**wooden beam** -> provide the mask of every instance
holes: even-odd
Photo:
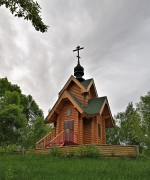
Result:
[[[110,115],[101,116],[105,119],[107,119],[111,118],[111,115]]]

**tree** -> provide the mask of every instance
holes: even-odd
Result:
[[[10,97],[11,96],[11,92],[15,93],[13,94],[13,98],[15,94],[18,93],[16,96],[18,97],[19,95],[19,106],[21,106],[23,110],[23,113],[26,118],[28,123],[32,124],[37,118],[38,117],[39,117],[43,116],[43,112],[39,107],[34,100],[31,95],[25,96],[27,95],[22,94],[22,93],[19,86],[15,85],[10,83],[7,78],[0,78],[0,98],[3,99],[3,97],[6,101],[7,97],[6,95],[10,93]],[[9,96],[9,101],[11,100]]]
[[[16,144],[20,142],[20,137],[24,128],[25,128],[26,123],[26,119],[23,113],[22,114],[22,109],[20,106],[20,104],[19,93],[14,91],[15,92],[10,92],[6,91],[3,97],[1,97],[0,102],[0,144],[3,145],[13,144],[16,143]]]
[[[148,152],[150,156],[150,92],[148,92],[147,95],[143,96],[141,96],[140,101],[137,105],[137,110],[141,118],[142,131],[144,135],[143,138],[144,147],[146,148],[147,154]]]
[[[121,128],[117,125],[116,124],[114,128],[110,128],[106,129],[106,134],[107,144],[111,144],[120,145],[121,142],[120,137]]]
[[[116,123],[117,121],[117,125],[115,128],[111,129],[108,130],[107,135],[108,139],[108,143],[117,144],[134,145],[140,145],[141,147],[142,143],[143,136],[141,124],[141,119],[135,108],[134,108],[132,103],[129,103],[125,111],[123,112],[118,113],[115,117]]]
[[[7,78],[0,78],[0,145],[17,144],[19,144],[27,148],[30,147],[35,147],[35,144],[37,140],[38,140],[48,132],[50,132],[50,128],[47,127],[44,123],[43,112],[39,107],[34,100],[31,95],[25,96],[27,95],[22,94],[22,93],[19,86],[11,84],[8,80]]]
[[[140,118],[135,108],[134,108],[132,103],[129,103],[124,113],[118,113],[118,115],[116,117],[120,124],[121,130],[120,129],[121,142],[125,144],[136,145],[136,144],[139,145],[140,141],[142,138],[141,128],[140,123]]]
[[[21,104],[24,108],[23,107],[23,112],[25,115],[27,119],[29,125],[30,123],[30,125],[34,123],[35,120],[39,117],[43,116],[43,112],[40,108],[39,110],[39,107],[34,100],[31,95],[26,96],[22,94],[21,95]]]
[[[33,124],[34,125],[28,126],[28,128],[26,130],[23,142],[23,147],[28,148],[35,148],[36,142],[39,140],[49,132],[53,129],[49,126],[44,124],[44,117],[38,117]]]
[[[0,2],[0,6],[5,5],[5,7],[9,9],[11,13],[15,16],[25,18],[23,19],[31,21],[32,25],[34,26],[37,31],[46,32],[48,30],[48,26],[44,24],[40,15],[41,9],[40,5],[32,0],[1,0]]]

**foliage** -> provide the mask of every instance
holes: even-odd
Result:
[[[106,134],[107,144],[111,144],[120,145],[121,141],[120,138],[121,128],[117,125],[116,124],[114,128],[110,128],[106,129]]]
[[[42,122],[44,122],[44,117],[38,117],[33,124],[34,125],[28,126],[28,128],[26,130],[25,136],[23,142],[23,147],[28,148],[35,148],[36,142],[46,135],[46,134],[52,130],[50,126],[46,125]]]
[[[135,108],[134,108],[132,103],[129,103],[125,111],[123,112],[118,113],[115,117],[116,123],[117,124],[115,128],[109,129],[107,131],[107,143],[112,144],[139,145],[140,149],[140,152],[150,154],[150,92],[148,92],[148,94],[144,96],[141,96],[140,101],[141,102],[137,103]]]
[[[148,92],[147,95],[143,96],[141,96],[140,101],[137,105],[137,110],[141,118],[141,124],[142,128],[141,130],[143,134],[143,141],[145,149],[144,149],[146,153],[148,153],[150,156],[150,92]]]
[[[6,153],[16,151],[21,150],[21,148],[15,144],[11,144],[13,145],[1,146],[0,147],[0,153]]]
[[[37,31],[46,32],[48,28],[48,26],[44,24],[40,15],[41,8],[39,4],[33,0],[1,0],[0,2],[0,6],[3,5],[5,5],[6,9],[7,7],[13,15],[19,17],[19,18],[21,17],[32,22],[32,24],[35,28]]]
[[[43,116],[43,113],[41,109],[39,109],[39,107],[34,100],[31,95],[26,96],[22,94],[21,95],[21,104],[24,108],[23,109],[23,113],[24,113],[29,124],[33,124],[37,118]]]
[[[50,153],[51,155],[55,157],[61,156],[60,151],[59,153],[59,148],[57,146],[53,146],[52,148],[51,146]]]
[[[95,158],[100,157],[100,152],[97,146],[96,146],[92,144],[91,145],[81,146],[79,147],[78,152],[79,157],[86,157]]]
[[[30,147],[34,147],[36,142],[37,141],[48,132],[50,131],[50,128],[43,123],[43,113],[34,100],[31,95],[25,96],[27,95],[22,94],[22,93],[19,86],[11,84],[8,80],[7,78],[3,78],[1,79],[0,80],[0,145],[5,145],[18,144],[27,148]]]
[[[129,103],[125,111],[126,112],[120,113],[118,113],[118,115],[116,117],[117,120],[119,121],[121,129],[120,134],[120,141],[124,144],[135,145],[139,145],[140,139],[141,126],[140,125],[140,118],[132,103]]]
[[[24,115],[22,112],[22,108],[20,105],[20,100],[18,92],[14,91],[15,92],[6,91],[2,97],[1,95],[0,104],[0,139],[0,144],[4,144],[3,143],[7,145],[11,143],[13,144],[19,142],[22,131],[26,124],[26,120]]]
[[[24,154],[26,155],[18,154],[3,154],[3,156],[0,156],[0,175],[1,179],[11,179],[35,179],[39,180],[42,179],[47,180],[52,179],[50,180],[63,179],[99,179],[106,180],[111,179],[120,180],[148,180],[150,176],[150,159],[138,159],[116,158],[98,158],[100,159],[92,158],[76,158],[54,157],[47,154]]]
[[[97,146],[96,146],[92,144],[91,145],[81,146],[79,146],[75,148],[73,147],[69,149],[65,148],[66,149],[60,149],[59,147],[55,146],[53,146],[50,150],[50,154],[55,157],[77,157],[81,158],[79,157],[90,158],[96,158],[100,157],[100,152]]]
[[[134,108],[132,103],[129,103],[125,111],[117,114],[115,117],[115,119],[118,125],[112,130],[110,130],[108,131],[109,135],[108,142],[114,143],[117,144],[122,144],[135,145],[139,145],[141,140],[141,136],[142,136],[140,132],[141,132],[140,118],[135,108]]]

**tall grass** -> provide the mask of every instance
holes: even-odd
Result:
[[[150,159],[132,159],[110,158],[75,158],[55,157],[49,154],[8,154],[4,153],[0,155],[0,179],[3,180],[7,179],[24,180],[44,180],[63,179],[67,180],[73,179],[71,180],[81,179],[92,180],[90,179],[96,180],[101,179],[108,180],[112,179],[127,180],[150,180]]]

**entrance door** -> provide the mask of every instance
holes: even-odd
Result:
[[[91,142],[91,120],[85,119],[83,122],[83,144],[91,144],[92,140]]]
[[[70,120],[72,121],[65,121],[64,124],[64,128],[65,132],[64,137],[65,141],[67,141],[70,142],[68,141],[73,142],[74,140],[74,132],[73,134],[74,128],[74,120]]]

